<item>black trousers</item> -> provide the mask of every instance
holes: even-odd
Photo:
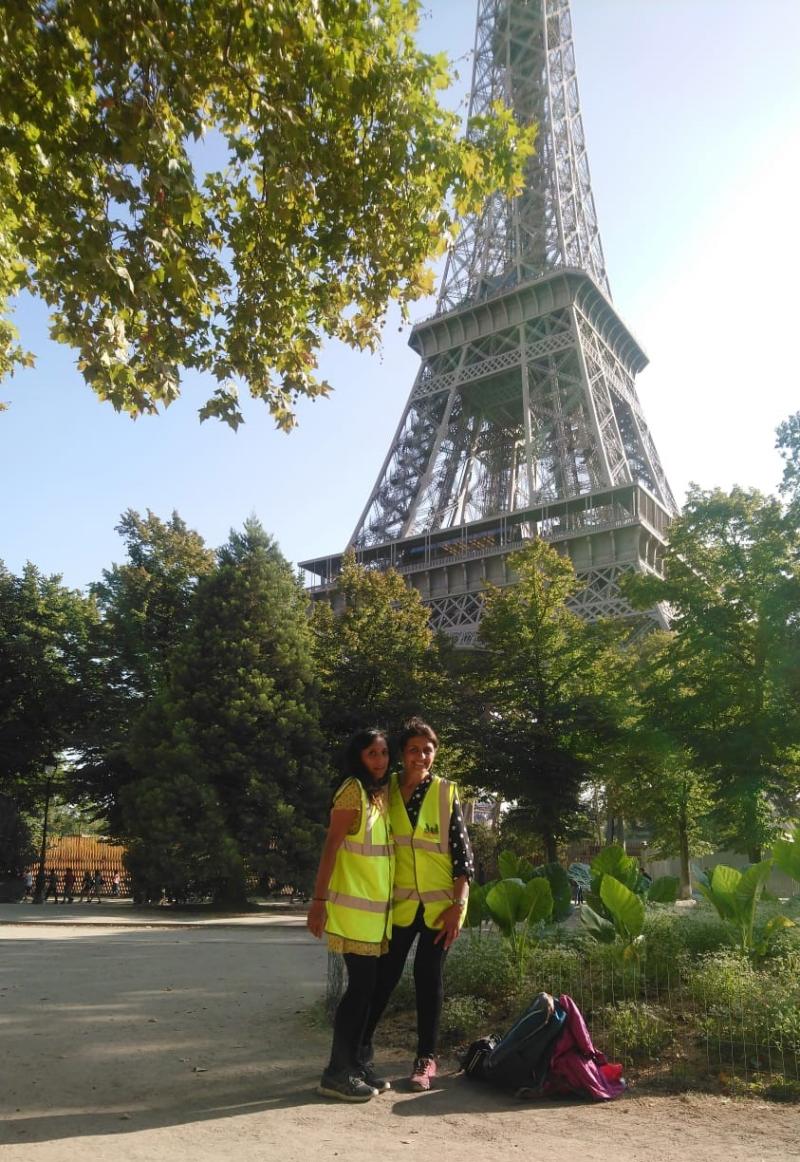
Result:
[[[345,953],[344,958],[347,969],[347,987],[340,1001],[335,1014],[333,1040],[328,1071],[335,1074],[351,1074],[357,1071],[361,1062],[360,1049],[364,1040],[365,1030],[378,975],[379,957]]]
[[[362,1063],[372,1059],[372,1040],[376,1027],[403,972],[404,966],[415,937],[419,938],[414,960],[414,974],[417,1015],[417,1057],[433,1057],[437,1052],[443,997],[443,971],[446,954],[443,938],[437,943],[433,943],[442,930],[426,928],[421,904],[412,924],[404,927],[394,926],[388,953],[379,959],[377,977],[364,1029],[360,1056]]]

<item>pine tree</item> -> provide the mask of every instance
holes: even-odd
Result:
[[[254,877],[264,884],[305,884],[318,856],[328,780],[319,725],[307,600],[288,563],[257,521],[251,520],[219,551],[217,568],[198,585],[190,627],[172,658],[170,682],[141,723],[130,756],[140,776],[124,797],[134,871],[151,885],[156,872],[176,894],[191,891],[213,894],[219,903],[241,904]]]

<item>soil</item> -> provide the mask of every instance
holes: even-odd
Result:
[[[306,933],[301,916],[282,914],[186,925],[130,919],[125,927],[98,907],[96,913],[37,914],[40,924],[8,924],[22,915],[10,905],[0,911],[0,1017],[3,1052],[0,1067],[0,1147],[3,1162],[166,1162],[211,1160],[313,1162],[339,1157],[357,1161],[429,1158],[433,1152],[490,1162],[520,1158],[558,1158],[560,1162],[658,1162],[689,1157],[704,1162],[774,1162],[800,1158],[800,1117],[796,1106],[700,1094],[663,1095],[634,1090],[612,1104],[546,1103],[526,1105],[455,1077],[455,1063],[445,1061],[435,1090],[422,1096],[409,1093],[402,1083],[410,1063],[407,1050],[387,1049],[376,1062],[391,1076],[394,1089],[361,1107],[321,1099],[314,1090],[329,1044],[329,1030],[317,1020],[325,981],[326,950]]]

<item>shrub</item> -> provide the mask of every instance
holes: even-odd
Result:
[[[526,968],[526,977],[532,996],[541,991],[549,992],[556,997],[563,993],[571,995],[580,1003],[579,998],[583,991],[582,980],[584,973],[581,954],[577,948],[553,946],[541,943],[532,950]]]
[[[780,1068],[784,1072],[797,1074],[800,1061],[800,957],[793,956],[774,962],[768,971],[755,969],[743,956],[725,953],[707,958],[690,973],[688,984],[699,1008],[697,1025],[705,1040],[709,1055],[719,1061],[744,1060],[751,1069]]]
[[[494,934],[486,934],[480,939],[463,936],[452,948],[447,958],[445,970],[445,994],[450,997],[462,996],[482,998],[491,1002],[502,1002],[514,998],[518,989],[518,977],[507,943]]]
[[[487,1026],[489,1007],[486,1001],[478,997],[465,995],[446,998],[443,1005],[441,1019],[441,1030],[443,1035],[455,1041],[469,1042],[488,1033]]]
[[[671,1043],[673,1036],[669,1015],[648,1004],[632,1002],[621,1002],[621,1004],[601,1007],[596,1014],[596,1037],[603,1039],[605,1049],[609,1056],[628,1062],[655,1058]]]
[[[734,944],[733,936],[724,924],[708,905],[703,904],[682,915],[679,919],[683,939],[690,957],[694,960],[710,953],[733,948]]]
[[[648,993],[657,994],[676,985],[689,961],[689,953],[687,945],[686,926],[682,918],[673,910],[659,906],[648,908],[644,924],[645,946],[645,973],[648,984]]]

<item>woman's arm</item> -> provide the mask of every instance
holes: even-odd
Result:
[[[337,853],[359,815],[359,809],[335,809],[331,811],[329,825],[314,886],[313,898],[307,915],[307,928],[317,938],[321,938],[324,932],[327,916],[326,902],[329,883],[334,867]]]
[[[435,939],[435,944],[444,939],[445,950],[449,948],[458,935],[462,924],[468,900],[470,882],[474,873],[474,859],[457,793],[454,797],[449,828],[449,847],[453,868],[453,904],[440,916],[441,930]]]

